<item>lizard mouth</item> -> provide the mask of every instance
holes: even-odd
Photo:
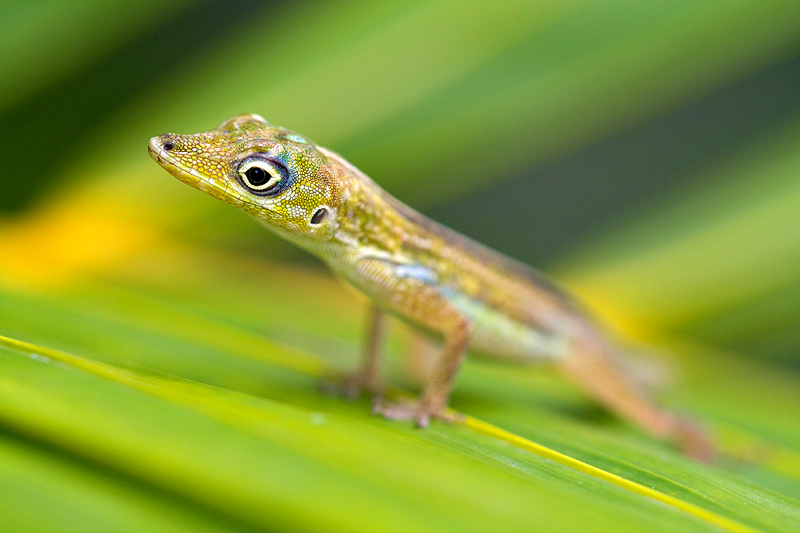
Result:
[[[227,183],[202,174],[196,169],[181,163],[179,154],[171,152],[175,146],[175,134],[164,134],[150,139],[148,147],[148,153],[160,166],[180,181],[211,196],[229,203],[235,204],[234,198],[239,199],[235,191],[230,190]]]

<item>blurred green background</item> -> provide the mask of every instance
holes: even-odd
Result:
[[[149,159],[144,146],[153,134],[204,132],[237,113],[257,113],[339,152],[401,200],[455,229],[545,271],[571,288],[624,339],[675,355],[685,388],[666,401],[698,414],[736,442],[744,434],[783,451],[737,471],[749,486],[798,498],[800,355],[800,4],[792,0],[491,2],[81,1],[8,1],[0,8],[0,335],[69,351],[79,357],[149,374],[167,373],[294,408],[336,413],[350,439],[367,447],[369,424],[467,456],[472,437],[441,428],[423,437],[366,418],[366,412],[317,396],[302,375],[321,373],[317,357],[336,368],[352,365],[359,348],[360,302],[334,284],[316,261],[279,240],[242,214],[175,181]],[[121,407],[97,425],[73,378],[6,362],[0,395],[18,408],[0,408],[1,437],[20,454],[44,455],[61,466],[33,475],[0,449],[0,463],[27,493],[3,510],[21,528],[53,525],[71,515],[79,526],[183,528],[200,512],[203,526],[271,528],[243,494],[259,493],[284,524],[313,529],[325,525],[365,531],[392,515],[395,527],[446,527],[434,520],[404,521],[423,504],[383,508],[391,498],[371,489],[396,485],[396,478],[374,480],[352,493],[364,509],[340,516],[320,503],[323,492],[269,492],[269,484],[249,486],[229,470],[204,471],[208,458],[193,449],[190,482],[164,481],[158,461],[175,464],[145,431],[118,445],[129,454],[107,458],[108,421],[138,408],[124,400],[130,390],[106,391]],[[501,379],[492,393],[480,394],[496,370],[479,365],[468,367],[457,407],[507,427],[523,422],[528,409],[507,410],[491,394],[511,394]],[[543,434],[522,425],[515,431],[639,480],[712,475],[698,470],[629,470],[630,450],[597,457],[586,451],[604,446],[590,440],[586,450],[570,450],[573,429]],[[631,528],[651,527],[641,520],[665,522],[635,501],[604,500],[601,487],[584,494],[593,513],[581,527],[614,528],[612,508],[630,509]],[[697,489],[687,500],[755,528],[792,530],[797,503],[776,503],[789,518],[772,523]],[[81,504],[63,499],[81,484],[66,469],[115,483],[120,496],[113,505],[89,491]],[[543,402],[556,404],[554,428],[585,407],[577,395],[547,381]],[[63,397],[51,391],[52,404],[40,398],[41,382],[76,393],[75,411],[54,412]],[[450,526],[491,524],[500,509],[476,516],[454,512]],[[52,518],[25,510],[39,497],[55,498]],[[187,513],[162,517],[164,500],[178,499]],[[611,435],[646,440],[601,417]],[[329,459],[314,458],[285,475],[310,471]],[[530,467],[523,485],[554,477]],[[509,501],[518,479],[487,501]],[[187,425],[179,440],[216,431]],[[408,349],[400,334],[391,343],[394,357]],[[564,490],[573,498],[574,479],[536,496]],[[119,465],[150,464],[152,476]],[[138,525],[128,518],[147,507],[147,520]],[[63,415],[76,425],[62,428],[52,423]],[[280,445],[300,455],[298,440]],[[431,497],[436,509],[457,505]],[[430,469],[426,459],[404,471]],[[297,519],[315,505],[320,516]],[[345,490],[330,473],[330,490]],[[517,401],[531,402],[522,385]]]

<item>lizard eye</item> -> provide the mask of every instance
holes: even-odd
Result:
[[[276,162],[262,158],[254,157],[245,160],[239,165],[236,174],[239,181],[248,191],[256,195],[263,196],[272,196],[280,192],[287,181],[288,172],[286,168]]]

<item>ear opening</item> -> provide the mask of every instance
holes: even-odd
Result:
[[[311,224],[317,225],[321,223],[327,219],[330,213],[327,207],[319,207],[315,212],[312,217],[310,221]]]

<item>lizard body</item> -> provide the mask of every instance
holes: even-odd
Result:
[[[246,212],[283,237],[321,258],[329,267],[371,299],[376,305],[363,369],[355,375],[355,385],[379,396],[381,389],[377,361],[383,310],[444,339],[444,345],[433,365],[419,401],[376,404],[376,410],[389,418],[412,419],[424,427],[431,417],[452,420],[446,408],[459,366],[469,348],[498,358],[555,363],[571,379],[608,408],[658,436],[677,440],[691,455],[706,457],[710,449],[702,433],[687,421],[659,407],[642,392],[615,359],[613,346],[573,300],[534,270],[430,220],[389,195],[348,161],[294,132],[270,125],[258,115],[240,115],[205,133],[190,135],[165,134],[150,139],[150,156],[178,179]]]

